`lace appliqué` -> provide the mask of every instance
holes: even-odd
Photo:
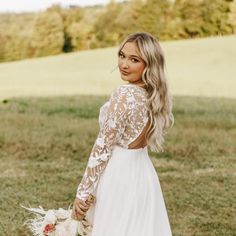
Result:
[[[148,121],[146,101],[146,96],[143,89],[136,86],[122,85],[113,92],[108,102],[107,102],[100,108],[99,119],[100,130],[91,152],[84,175],[78,187],[76,197],[84,201],[88,198],[89,194],[94,194],[100,177],[104,170],[111,156],[113,146],[118,145],[127,148],[130,143],[137,138],[142,131]]]

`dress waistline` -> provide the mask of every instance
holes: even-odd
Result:
[[[132,152],[130,153],[139,152],[137,153],[142,152],[148,152],[148,150],[147,146],[143,147],[144,148],[130,149],[126,148],[116,145],[113,147],[113,150],[121,150],[127,152]]]

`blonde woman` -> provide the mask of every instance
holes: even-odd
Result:
[[[164,71],[164,56],[158,41],[148,33],[135,33],[127,37],[121,45],[118,51],[118,66],[120,71],[121,79],[127,83],[114,90],[110,98],[100,109],[99,119],[100,131],[91,152],[83,178],[78,187],[74,205],[74,216],[78,219],[86,218],[92,225],[91,236],[172,236],[171,229],[161,188],[157,174],[148,154],[148,147],[153,151],[159,152],[163,150],[164,135],[167,128],[172,126],[174,122],[172,111],[172,100],[170,96]],[[91,195],[95,196],[96,202],[87,200]]]

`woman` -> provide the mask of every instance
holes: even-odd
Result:
[[[164,71],[164,58],[163,53],[157,40],[147,33],[135,33],[127,37],[121,45],[118,52],[118,64],[122,80],[128,82],[114,90],[109,100],[101,107],[99,117],[100,131],[91,152],[86,170],[81,182],[78,187],[74,207],[74,216],[81,220],[85,215],[93,226],[92,236],[168,236],[172,235],[161,187],[154,167],[148,155],[148,147],[153,151],[159,152],[163,150],[164,135],[167,127],[171,127],[175,121],[172,112],[172,101],[168,91],[167,83]],[[88,200],[91,194],[97,198],[95,204]]]

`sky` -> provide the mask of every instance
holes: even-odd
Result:
[[[109,2],[109,0],[0,0],[0,12],[25,12],[43,10],[52,5],[52,4],[56,4],[58,3],[62,6],[74,5],[83,6],[89,6],[99,4],[105,4]],[[116,2],[120,1],[122,0],[119,0]]]

